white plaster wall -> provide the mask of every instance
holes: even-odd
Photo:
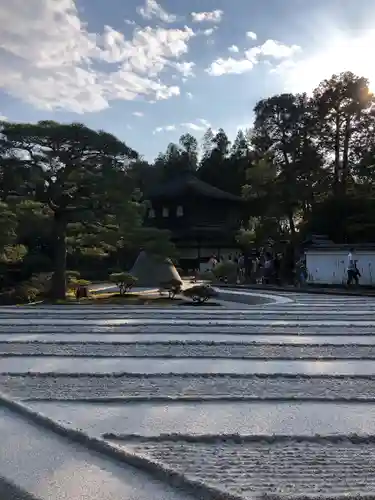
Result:
[[[306,253],[306,262],[308,273],[308,281],[312,283],[331,284],[341,284],[346,283],[347,275],[347,260],[348,250],[308,250]],[[367,285],[375,285],[375,251],[359,251],[354,254],[357,261],[357,266],[361,274],[360,284]]]

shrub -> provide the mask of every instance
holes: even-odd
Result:
[[[120,294],[123,295],[130,291],[137,282],[138,281],[136,277],[135,277],[129,273],[125,272],[120,272],[118,273],[114,273],[109,276],[110,281],[118,286],[120,290]]]
[[[201,280],[208,281],[214,281],[216,277],[214,273],[210,270],[207,270],[201,273],[200,273],[199,277]]]
[[[30,282],[24,282],[19,286],[15,288],[14,293],[14,298],[16,303],[29,303],[35,301],[40,294],[40,290],[36,287]]]
[[[71,270],[67,270],[66,273],[66,279],[68,286],[72,286],[73,284],[75,287],[80,277],[80,273],[79,271]]]
[[[229,261],[225,261],[218,263],[213,269],[213,273],[218,280],[222,280],[226,279],[231,282],[236,282],[237,276],[237,266],[235,262]]]
[[[49,291],[51,284],[52,277],[52,273],[46,272],[43,273],[33,274],[29,281],[35,288],[39,289],[41,293],[46,293]]]
[[[160,283],[159,290],[159,292],[161,295],[163,290],[168,291],[169,297],[173,299],[176,295],[177,294],[181,293],[182,289],[182,281],[181,281],[177,279],[172,279],[172,280],[165,282]]]
[[[217,297],[218,295],[217,291],[209,285],[196,285],[184,291],[184,296],[191,299],[197,303],[203,303],[209,300],[209,299]]]
[[[38,296],[43,297],[47,296],[50,291],[51,285],[52,273],[45,272],[32,275],[30,279],[22,283],[15,288],[16,297],[17,302],[30,302],[34,301]]]
[[[80,279],[76,281],[74,283],[76,287],[87,287],[92,283],[88,280]]]

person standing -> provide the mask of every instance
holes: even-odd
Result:
[[[208,262],[209,268],[211,271],[217,266],[218,262],[218,261],[215,255],[212,255]]]
[[[267,252],[265,256],[263,278],[263,283],[266,284],[270,284],[272,279],[273,271],[273,260],[271,254]]]
[[[237,262],[238,268],[238,282],[241,283],[244,281],[245,277],[245,258],[243,254],[241,254],[238,258],[238,264]]]
[[[353,282],[354,279],[356,285],[358,285],[359,281],[358,277],[359,279],[360,274],[357,268],[356,262],[354,254],[355,251],[354,248],[351,248],[347,257],[347,286],[350,286]]]

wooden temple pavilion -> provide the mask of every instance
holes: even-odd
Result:
[[[150,205],[148,210],[146,223],[160,229],[168,229],[172,234],[172,239],[176,246],[180,257],[179,266],[184,270],[199,269],[204,271],[211,256],[222,257],[234,256],[240,250],[236,241],[236,236],[241,226],[244,204],[242,198],[221,190],[200,180],[191,173],[185,173],[155,187],[147,195]]]

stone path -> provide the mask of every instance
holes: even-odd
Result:
[[[141,458],[145,463],[173,471],[192,483],[204,483],[215,499],[221,491],[230,498],[251,499],[264,494],[274,495],[278,498],[337,498],[350,494],[352,498],[372,498],[374,490],[375,437],[375,298],[326,296],[294,293],[279,294],[275,303],[248,306],[255,293],[225,290],[225,300],[242,300],[232,308],[204,307],[182,307],[170,309],[70,307],[0,308],[0,388],[4,393],[72,429],[79,429],[91,436],[103,438],[116,449]]]

